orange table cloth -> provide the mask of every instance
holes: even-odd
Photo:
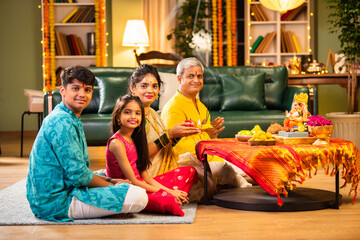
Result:
[[[277,195],[279,205],[283,204],[279,194],[287,195],[286,186],[291,190],[295,187],[296,182],[302,183],[313,174],[316,174],[319,167],[323,167],[327,175],[334,176],[336,173],[336,165],[339,170],[341,178],[345,180],[341,188],[351,184],[350,193],[354,193],[353,202],[356,196],[360,179],[360,153],[356,146],[352,142],[341,139],[331,139],[329,145],[312,145],[308,144],[292,145],[277,144],[273,146],[251,146],[247,143],[240,142],[235,139],[215,139],[211,140],[200,141],[196,145],[196,152],[198,157],[201,161],[205,161],[205,155],[216,155],[232,163],[242,169],[248,175],[254,179],[261,187],[272,195]]]

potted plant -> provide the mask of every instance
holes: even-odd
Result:
[[[330,33],[338,34],[338,38],[341,48],[340,53],[343,53],[346,57],[348,68],[349,79],[357,79],[358,65],[359,67],[360,51],[359,45],[360,39],[360,32],[358,29],[360,21],[360,0],[328,0],[327,3],[332,12],[329,16],[329,23],[332,25],[329,29]],[[352,111],[353,107],[348,99],[348,112],[338,112],[326,114],[327,117],[332,120],[335,126],[334,131],[332,136],[346,139],[355,143],[358,148],[360,148],[360,113]],[[359,91],[353,87],[347,91]]]
[[[182,2],[181,6],[179,8],[178,14],[176,18],[177,22],[176,27],[172,31],[166,38],[170,40],[173,36],[176,39],[175,44],[175,49],[178,54],[184,58],[194,56],[194,52],[197,47],[194,43],[194,36],[199,35],[201,36],[209,32],[205,29],[204,20],[210,17],[208,13],[209,6],[210,6],[209,2],[205,1],[186,0]]]

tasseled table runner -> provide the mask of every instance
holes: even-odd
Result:
[[[343,187],[351,183],[350,193],[354,192],[353,202],[357,194],[358,185],[360,180],[360,152],[352,142],[341,139],[331,139],[329,145],[289,145],[277,144],[273,146],[251,146],[246,143],[239,142],[235,139],[213,139],[198,142],[196,146],[197,157],[203,162],[205,159],[205,155],[216,155],[232,163],[242,169],[245,173],[253,178],[261,187],[272,195],[277,195],[279,205],[283,204],[279,194],[287,195],[286,186],[291,190],[295,187],[295,182],[302,183],[313,174],[315,175],[319,167],[323,167],[327,175],[333,176],[337,173],[335,166],[337,166],[344,181]]]

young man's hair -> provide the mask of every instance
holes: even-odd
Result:
[[[66,88],[66,87],[69,83],[73,83],[75,79],[85,84],[86,85],[91,85],[93,86],[95,82],[95,76],[90,70],[85,67],[81,66],[72,66],[74,67],[69,67],[62,71],[60,77],[62,86]]]
[[[151,164],[149,157],[148,145],[147,140],[145,126],[145,115],[144,106],[139,97],[130,94],[118,98],[115,105],[114,109],[112,113],[111,130],[111,134],[115,133],[121,128],[121,124],[118,120],[121,113],[128,103],[132,101],[136,101],[139,105],[141,109],[141,122],[139,126],[135,128],[131,136],[135,144],[138,157],[138,159],[136,163],[138,171],[142,172],[149,168]]]

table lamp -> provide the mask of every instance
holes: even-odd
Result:
[[[122,46],[130,46],[135,47],[134,51],[136,54],[136,50],[139,46],[139,51],[141,52],[143,51],[143,47],[145,47],[149,46],[149,39],[147,31],[144,20],[133,20],[133,19],[127,21],[125,30],[122,43]]]

